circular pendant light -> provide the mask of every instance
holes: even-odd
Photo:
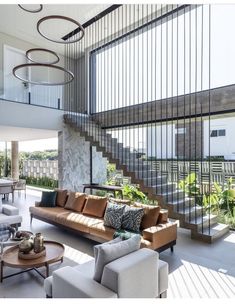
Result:
[[[48,64],[33,63],[30,63],[26,64],[22,64],[17,66],[13,68],[13,75],[20,80],[27,83],[38,85],[43,85],[52,86],[65,85],[71,82],[74,78],[74,74],[70,71],[62,67]],[[67,80],[51,82],[43,81],[35,81],[22,77],[18,74],[16,73],[18,72],[24,68],[35,68],[50,68],[60,72],[63,72],[66,76]],[[41,73],[37,73],[37,75],[39,74]]]
[[[47,49],[41,48],[32,48],[34,49],[29,49],[26,53],[26,55],[27,59],[34,63],[45,64],[54,64],[58,63],[60,59],[58,55],[53,51]],[[54,60],[48,61],[41,61],[37,59],[38,60],[33,59],[33,53],[39,53],[37,52],[41,53],[39,52],[46,53],[44,54],[51,56],[51,54],[54,58]]]
[[[42,11],[43,7],[43,5],[42,4],[38,4],[39,7],[35,9],[28,9],[22,5],[18,4],[19,7],[23,10],[27,12],[33,13],[37,13],[41,11]]]
[[[65,16],[55,15],[49,15],[51,16],[47,16],[40,19],[37,24],[37,30],[41,36],[50,41],[57,43],[64,44],[68,44],[77,42],[81,40],[84,36],[85,31],[84,30],[83,26],[80,23],[73,19]],[[79,32],[81,33],[79,37],[73,40],[62,40],[62,37],[61,40],[56,40],[49,37],[44,33],[43,32],[40,27],[43,22],[50,20],[56,20],[56,19],[60,20],[64,20],[74,24],[79,28]]]

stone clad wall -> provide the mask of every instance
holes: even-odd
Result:
[[[75,191],[83,191],[83,183],[90,183],[90,144],[84,140],[84,138],[79,135],[79,133],[67,125],[63,125],[63,131],[59,133],[58,139],[59,143],[58,147],[59,151],[59,157],[58,161],[59,167],[59,187]],[[92,149],[92,182],[102,184],[106,182],[107,176],[106,172],[107,162],[106,158],[102,158],[102,153],[96,151],[95,146]]]

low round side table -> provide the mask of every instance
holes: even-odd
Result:
[[[3,253],[1,259],[0,282],[7,278],[29,271],[34,270],[41,276],[45,278],[49,276],[49,265],[59,261],[63,262],[64,245],[54,241],[44,241],[44,245],[46,249],[46,255],[40,257],[35,259],[22,259],[18,257],[19,250],[18,245],[11,247],[4,252]],[[3,276],[3,270],[4,266],[15,268],[20,268],[25,270],[18,272],[10,275]],[[46,267],[46,275],[42,274],[37,268]]]
[[[4,247],[12,246],[15,245],[19,244],[20,241],[17,241],[9,239],[9,240],[4,241],[0,242],[0,256],[3,252]]]

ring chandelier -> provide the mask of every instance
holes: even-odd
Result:
[[[18,4],[19,7],[23,10],[27,12],[33,13],[37,13],[41,11],[42,11],[43,7],[43,5],[41,4],[39,4],[39,8],[34,10],[30,10],[26,8],[22,5]]]
[[[54,65],[54,64],[58,63],[60,59],[58,55],[53,51],[47,49],[39,48],[29,49],[26,53],[26,58],[33,63],[22,64],[14,67],[13,70],[13,75],[21,81],[33,84],[40,85],[46,85],[50,86],[65,85],[71,82],[74,78],[74,74],[70,71],[62,67]],[[74,43],[80,41],[84,37],[85,31],[83,27],[80,23],[73,19],[65,16],[55,15],[51,15],[41,18],[37,23],[37,30],[40,35],[46,39],[53,42],[63,44],[67,44]],[[66,20],[76,25],[80,29],[81,35],[77,39],[68,41],[64,41],[56,40],[52,39],[42,32],[40,28],[41,24],[46,21],[53,19]],[[41,67],[55,69],[64,72],[68,76],[68,80],[61,82],[40,82],[32,81],[29,79],[25,79],[18,74],[19,70],[25,68],[29,68],[32,67]],[[44,52],[54,56],[55,60],[48,62],[42,62],[36,61],[32,59],[32,53],[37,51],[38,52]],[[40,4],[38,9],[32,10],[27,9],[21,5],[17,5],[22,9],[28,12],[35,13],[39,12],[43,9],[43,5]]]
[[[65,69],[65,68],[59,66],[48,64],[32,63],[28,63],[26,64],[22,64],[17,66],[13,68],[13,75],[20,80],[31,84],[42,85],[54,86],[63,85],[70,83],[74,78],[74,74],[70,71]],[[40,82],[32,81],[29,79],[24,78],[18,75],[17,72],[18,71],[23,68],[28,68],[31,67],[37,67],[44,68],[42,67],[54,69],[64,72],[67,75],[69,79],[65,81],[61,82]]]
[[[65,16],[55,15],[49,15],[51,16],[47,16],[40,19],[37,24],[37,30],[40,35],[46,39],[52,42],[63,44],[69,44],[74,43],[79,41],[84,37],[85,31],[83,27],[80,23],[73,19]],[[69,21],[70,22],[76,25],[80,30],[81,34],[77,39],[73,40],[55,40],[49,37],[44,33],[43,32],[40,27],[42,23],[48,20],[56,20],[56,19]]]
[[[55,52],[48,49],[42,48],[32,48],[34,49],[29,49],[26,53],[26,55],[27,59],[34,63],[47,64],[55,64],[59,62],[60,60],[59,56]],[[51,55],[52,55],[56,58],[54,60],[50,62],[47,61],[41,62],[37,60],[36,62],[32,57],[32,54],[35,52],[40,52],[45,53]]]

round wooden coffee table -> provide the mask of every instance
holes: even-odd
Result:
[[[34,270],[40,275],[44,278],[49,277],[49,265],[59,261],[63,262],[64,246],[58,242],[50,241],[44,241],[44,245],[46,249],[46,253],[45,255],[35,259],[22,259],[18,257],[19,250],[18,245],[8,248],[2,255],[1,260],[0,283],[2,280],[15,275],[33,270]],[[3,276],[3,266],[9,266],[7,267],[26,269],[24,270],[7,276]],[[46,267],[46,275],[43,275],[37,268],[44,267],[42,266]]]

